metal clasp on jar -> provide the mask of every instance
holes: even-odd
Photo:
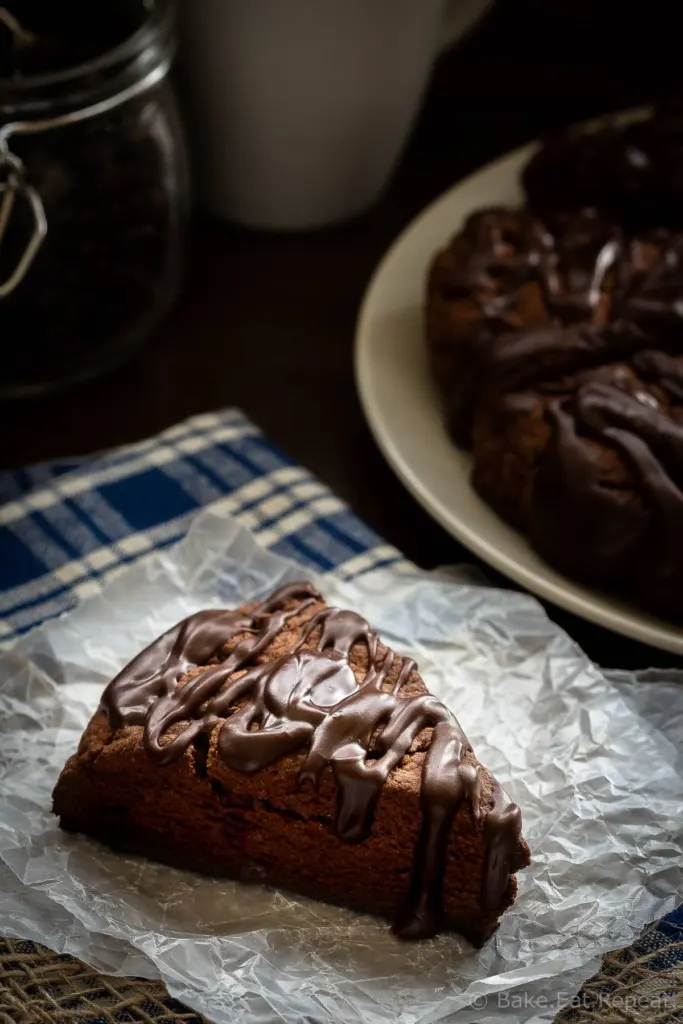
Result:
[[[6,279],[0,282],[0,298],[4,298],[11,294],[23,280],[36,257],[47,234],[48,228],[44,207],[39,194],[26,180],[25,169],[21,160],[7,148],[0,145],[0,248],[16,206],[17,201],[27,202],[32,212],[33,224],[23,250],[14,268]]]

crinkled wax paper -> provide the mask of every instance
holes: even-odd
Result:
[[[645,924],[673,908],[683,877],[683,788],[673,736],[660,731],[666,721],[683,724],[683,693],[668,678],[644,680],[640,690],[627,674],[607,680],[528,596],[459,583],[447,573],[378,570],[347,584],[328,576],[317,582],[329,600],[358,608],[396,649],[416,658],[430,687],[455,710],[478,755],[521,806],[534,865],[520,875],[520,895],[493,940],[478,952],[449,934],[417,945],[395,941],[385,922],[261,888],[205,878],[115,854],[86,839],[61,833],[50,811],[52,786],[99,700],[103,685],[135,652],[177,620],[202,606],[236,606],[306,572],[266,551],[228,518],[204,512],[182,545],[125,571],[72,613],[33,632],[0,660],[0,932],[39,940],[110,973],[161,977],[175,995],[220,1024],[287,1022],[427,1024],[443,1020],[478,1021],[549,1019],[596,967],[600,953],[630,942]]]

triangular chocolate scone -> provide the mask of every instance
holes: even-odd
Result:
[[[74,756],[65,765],[54,791],[54,809],[64,829],[88,834],[113,847],[187,869],[285,888],[317,899],[390,918],[399,937],[420,938],[451,928],[481,945],[516,895],[515,871],[529,864],[529,851],[521,835],[520,811],[476,758],[453,714],[428,692],[413,662],[392,653],[358,614],[328,607],[310,583],[285,585],[265,601],[233,611],[200,611],[170,630],[139,655],[109,684]]]

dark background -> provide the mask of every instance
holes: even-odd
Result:
[[[675,4],[659,2],[631,5],[585,0],[501,0],[470,37],[438,63],[426,102],[403,161],[382,200],[368,215],[344,227],[303,235],[257,233],[195,217],[190,240],[187,282],[182,300],[158,338],[140,357],[107,377],[48,399],[0,404],[0,469],[138,440],[192,414],[228,405],[239,405],[274,441],[328,484],[390,542],[423,567],[475,559],[428,518],[402,488],[380,456],[365,425],[355,392],[352,368],[354,324],[363,291],[379,258],[392,240],[427,202],[476,168],[515,146],[581,118],[638,104],[683,86]],[[612,666],[683,665],[683,659],[645,648],[549,607],[549,611],[598,662]],[[504,586],[507,582],[487,569],[489,577]]]

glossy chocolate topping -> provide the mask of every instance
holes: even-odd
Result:
[[[656,385],[664,391],[672,402],[683,405],[683,366],[667,353],[661,351],[647,350],[636,354],[632,360],[632,365],[642,379]]]
[[[551,438],[543,453],[533,488],[531,533],[537,548],[556,564],[570,566],[575,574],[624,578],[630,590],[639,589],[651,605],[670,611],[683,608],[680,582],[683,577],[683,426],[646,386],[633,394],[606,383],[593,382],[583,385],[569,401],[552,403],[548,411],[552,428]],[[675,401],[683,401],[683,367],[665,353],[645,350],[633,359],[634,368],[647,382],[653,382]],[[618,451],[632,475],[632,486],[640,501],[624,501],[607,478],[592,442]],[[572,519],[572,530],[562,529],[567,515]]]
[[[409,895],[395,922],[394,931],[403,938],[431,937],[438,929],[442,882],[452,821],[462,801],[468,801],[474,820],[486,830],[487,852],[483,891],[486,910],[496,909],[503,897],[512,871],[521,866],[517,849],[522,827],[519,809],[495,782],[491,801],[484,801],[476,767],[464,759],[472,750],[454,715],[432,695],[403,696],[401,691],[417,669],[414,663],[380,647],[378,637],[365,620],[353,612],[321,607],[322,597],[308,582],[287,585],[250,611],[201,611],[175,626],[134,659],[108,686],[101,702],[114,728],[142,725],[148,755],[163,765],[179,759],[201,733],[217,732],[217,753],[234,770],[250,774],[305,748],[306,755],[299,772],[298,785],[317,785],[323,771],[331,769],[338,788],[336,828],[341,840],[361,843],[370,833],[383,786],[423,730],[431,730],[422,772],[421,801],[423,821],[415,854]],[[269,662],[259,659],[290,621],[304,615],[301,638],[287,651]],[[366,650],[367,664],[359,681],[350,663],[350,653],[360,646]],[[182,677],[197,667],[204,669],[181,683]],[[226,655],[223,648],[237,640]]]
[[[438,283],[444,300],[466,297],[480,308],[480,318],[469,335],[458,341],[457,371],[446,389],[449,426],[458,444],[470,445],[474,410],[484,394],[499,394],[536,386],[541,388],[563,376],[623,359],[652,344],[653,336],[665,350],[683,351],[683,236],[663,229],[626,241],[620,231],[590,210],[554,217],[552,232],[527,211],[492,210],[481,211],[469,218],[460,240],[467,241],[466,258],[457,238],[456,267],[443,275]],[[518,327],[526,312],[522,289],[535,282],[542,297],[545,323],[537,326]]]
[[[662,334],[672,334],[679,340],[683,331],[683,235],[662,229],[632,239],[618,265],[617,276],[612,303],[612,317],[630,321],[645,330],[655,332],[656,338],[661,338]]]
[[[457,442],[466,445],[470,444],[475,409],[484,396],[493,397],[528,389],[535,389],[542,393],[555,389],[562,379],[604,364],[628,358],[647,344],[647,336],[636,326],[624,322],[606,326],[585,323],[565,327],[551,326],[530,330],[517,331],[482,339],[469,350],[470,360],[463,366],[459,386],[453,389],[448,403],[449,425]]]
[[[544,216],[557,210],[564,211],[592,205],[636,231],[661,226],[683,226],[683,112],[679,106],[656,110],[654,116],[628,124],[610,124],[598,131],[569,130],[551,139],[530,161],[523,174],[523,182],[531,206]]]
[[[569,320],[590,318],[600,303],[603,287],[622,254],[623,242],[620,231],[588,208],[569,218],[558,218],[556,232],[527,212],[492,208],[473,214],[466,223],[462,236],[468,246],[468,258],[453,270],[441,284],[445,299],[469,297],[479,304],[483,314],[494,330],[505,330],[520,324],[508,315],[518,303],[520,288],[533,281],[539,284],[548,313]]]

